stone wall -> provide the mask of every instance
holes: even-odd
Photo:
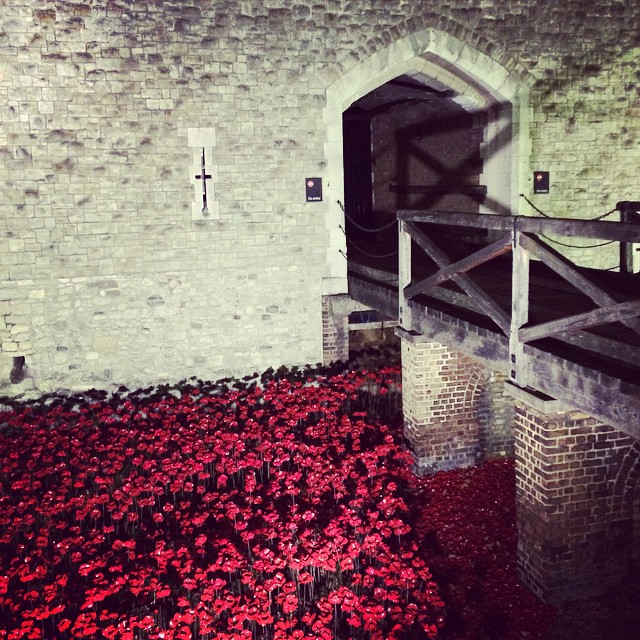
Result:
[[[551,170],[552,193],[532,200],[550,214],[592,217],[623,199],[638,199],[634,179],[639,169],[636,25],[640,6],[619,1],[549,3],[452,0],[448,3],[383,1],[200,0],[195,2],[100,0],[21,0],[3,3],[0,19],[0,354],[1,394],[126,384],[131,385],[253,371],[274,365],[316,362],[322,359],[322,296],[347,292],[341,210],[341,113],[354,100],[400,73],[415,70],[463,94],[480,111],[511,101],[514,117],[510,175],[494,174],[517,205],[519,192],[531,195],[530,178],[533,168]],[[324,201],[305,202],[305,177],[324,178]],[[614,254],[605,250],[577,250],[582,258],[607,267]],[[26,379],[13,385],[9,375],[16,357],[25,357]],[[206,155],[207,208],[203,207],[201,151]]]

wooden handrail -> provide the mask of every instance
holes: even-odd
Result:
[[[640,242],[640,226],[621,222],[599,221],[564,218],[537,218],[525,216],[507,216],[491,214],[484,214],[406,210],[400,210],[397,214],[397,220],[492,230],[509,231],[515,229],[523,233],[530,233],[539,235],[550,234],[574,237],[594,238],[628,243],[633,242]]]
[[[616,222],[463,213],[404,210],[398,212],[399,228],[399,318],[402,329],[412,330],[410,300],[417,295],[432,294],[438,286],[449,280],[457,284],[478,312],[490,318],[509,339],[511,380],[520,386],[527,386],[527,361],[525,345],[536,340],[552,337],[575,345],[577,340],[587,350],[603,353],[603,347],[596,345],[597,336],[585,333],[583,329],[618,321],[640,335],[640,299],[620,301],[598,286],[570,261],[557,253],[536,236],[551,234],[603,239],[618,242],[640,242],[640,226]],[[530,256],[534,256],[593,302],[596,309],[529,326],[529,278]],[[443,226],[485,229],[506,232],[505,236],[466,257],[453,262],[431,239],[419,223]],[[512,302],[510,315],[472,280],[470,273],[474,268],[512,250]],[[411,260],[412,241],[422,249],[438,267],[437,272],[417,282],[412,283]]]
[[[559,320],[551,321],[518,330],[518,339],[524,343],[556,335],[566,331],[575,331],[616,321],[622,321],[629,317],[636,317],[640,312],[640,299],[617,304],[591,311],[566,317]]]

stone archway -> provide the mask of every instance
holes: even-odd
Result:
[[[528,137],[527,121],[528,89],[530,83],[525,76],[513,73],[491,57],[458,38],[438,29],[427,28],[398,39],[372,54],[359,59],[330,82],[326,91],[326,104],[323,116],[326,134],[325,147],[325,199],[331,203],[326,220],[329,239],[324,282],[324,295],[347,292],[344,233],[340,230],[345,218],[336,202],[344,200],[342,114],[354,101],[397,76],[405,74],[454,91],[455,99],[466,111],[483,115],[485,129],[483,182],[487,187],[487,211],[502,213],[515,210],[523,176],[519,163],[526,152]]]

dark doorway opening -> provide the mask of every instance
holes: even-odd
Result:
[[[371,123],[370,118],[354,118],[347,116],[343,118],[343,147],[344,169],[344,207],[350,219],[363,225],[371,216],[373,200],[372,175],[372,156]]]
[[[454,100],[454,93],[440,86],[431,86],[412,76],[402,75],[382,85],[353,103],[343,114],[344,202],[345,224],[349,264],[356,263],[385,271],[397,269],[397,229],[396,214],[399,209],[428,209],[434,211],[478,212],[487,190],[479,183],[483,168],[480,149],[484,133],[483,123]]]

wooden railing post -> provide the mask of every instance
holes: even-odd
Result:
[[[398,315],[400,327],[408,331],[412,331],[412,325],[411,312],[405,292],[405,290],[411,283],[412,276],[411,269],[411,249],[412,239],[406,228],[406,224],[404,220],[399,220],[398,227],[399,236],[398,240],[399,258],[399,298],[399,306]]]
[[[616,208],[620,213],[620,222],[627,224],[640,224],[640,202],[636,201],[621,201],[616,204]],[[620,271],[627,274],[635,273],[637,269],[635,265],[634,254],[638,249],[633,243],[625,242],[620,242]]]
[[[518,227],[518,218],[514,218],[512,236],[512,307],[509,340],[510,368],[510,378],[513,383],[522,388],[527,387],[527,363],[524,351],[524,343],[519,339],[518,332],[528,321],[529,301],[529,252],[520,244],[521,232]]]

